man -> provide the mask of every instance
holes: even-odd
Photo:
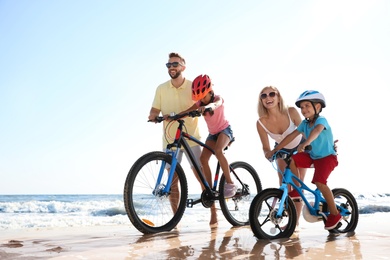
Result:
[[[169,116],[172,112],[176,114],[187,109],[193,105],[195,101],[192,100],[192,82],[186,79],[182,73],[185,71],[186,67],[185,59],[178,53],[170,53],[168,62],[166,66],[171,79],[157,87],[148,120],[153,121],[160,113],[164,116]],[[165,149],[168,143],[171,143],[174,139],[177,127],[177,121],[171,127],[167,128],[168,121],[163,121],[163,149]],[[200,138],[198,123],[198,118],[186,117],[185,119],[185,125],[188,133],[198,139]],[[191,149],[198,161],[201,153],[201,147],[192,141],[189,142]],[[214,204],[211,208],[211,216],[210,225],[214,225],[217,224],[217,218],[215,206]],[[173,210],[177,208],[178,199],[170,195],[170,199]],[[175,183],[173,181],[171,189],[173,195],[175,190],[178,191],[177,178]],[[179,163],[181,162],[184,150],[181,150],[177,158]],[[190,160],[189,162],[199,182],[199,179]]]

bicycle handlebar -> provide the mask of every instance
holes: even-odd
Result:
[[[267,159],[271,162],[273,162],[278,156],[283,159],[289,159],[292,155],[296,153],[297,151],[294,150],[289,152],[281,150],[278,150],[273,154],[271,158]],[[304,152],[308,152],[312,150],[312,146],[310,145],[309,145],[304,148]]]
[[[198,110],[194,110],[192,111],[191,111],[184,113],[173,115],[167,117],[167,120],[179,120],[183,118],[188,116],[191,117],[199,117],[203,114]],[[148,120],[148,122],[154,122],[159,123],[165,120],[163,116],[157,116],[154,121],[152,120]],[[208,109],[205,109],[204,113],[209,112],[213,111],[212,110],[211,108],[206,108]]]
[[[306,151],[304,152],[308,152],[312,150],[312,146],[311,145],[307,145],[309,146],[306,146],[304,150]]]

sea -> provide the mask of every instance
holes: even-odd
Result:
[[[0,230],[14,230],[30,228],[72,227],[100,226],[121,225],[132,225],[126,213],[123,200],[123,195],[119,194],[81,195],[74,194],[72,195],[0,195]],[[352,193],[357,201],[360,214],[374,214],[378,212],[390,212],[390,193]],[[203,221],[208,222],[209,218],[209,209],[204,208],[200,203],[191,208],[187,208],[184,214],[183,218],[195,219],[199,222]]]

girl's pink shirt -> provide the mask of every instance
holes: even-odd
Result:
[[[220,105],[218,106],[212,106],[214,113],[212,116],[208,113],[207,112],[204,116],[208,129],[209,133],[213,135],[219,133],[227,127],[229,126],[229,121],[226,119],[224,109],[224,101],[221,96],[217,95],[214,96],[215,101],[221,100]],[[201,101],[199,101],[195,104],[199,107],[201,106]]]

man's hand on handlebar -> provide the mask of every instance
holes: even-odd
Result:
[[[154,116],[149,116],[147,123],[148,122],[152,122],[157,123],[157,116],[153,117]]]
[[[202,113],[207,112],[212,111],[211,108],[205,108],[203,112],[201,111],[203,110],[199,109],[187,112],[176,114],[173,113],[164,115],[162,116],[157,116],[153,118],[150,114],[148,122],[153,122],[157,123],[161,122],[165,120],[177,120],[188,116],[191,117],[198,117],[202,115]]]
[[[146,122],[151,122],[158,123],[162,122],[164,119],[164,117],[157,116],[153,119],[150,119]]]

